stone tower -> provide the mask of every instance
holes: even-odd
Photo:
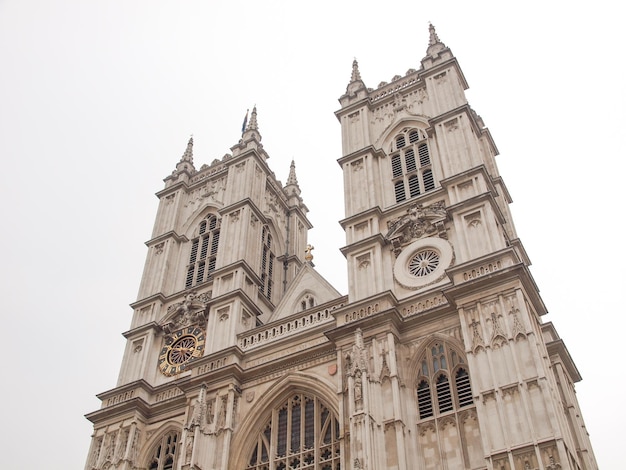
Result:
[[[87,416],[95,425],[86,469],[147,469],[151,470],[390,469],[597,469],[573,388],[580,375],[553,325],[541,318],[547,312],[528,268],[530,262],[515,232],[508,205],[511,200],[496,167],[497,148],[481,119],[465,100],[466,82],[457,60],[431,27],[428,49],[419,67],[373,89],[365,87],[356,62],[339,110],[343,148],[339,163],[344,175],[346,245],[341,250],[347,259],[349,294],[342,297],[314,268],[307,232],[310,226],[292,162],[285,186],[269,170],[254,108],[240,140],[222,159],[195,169],[191,141],[160,193],[156,221],[130,329],[117,387],[99,395],[103,407]]]

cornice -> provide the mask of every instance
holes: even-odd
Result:
[[[143,299],[134,302],[130,304],[130,308],[136,309],[141,308],[152,303],[156,301],[163,303],[167,302],[173,297],[181,293],[172,294],[174,295],[168,297],[164,296],[161,292],[159,292]]]
[[[259,276],[244,259],[240,259],[231,264],[220,267],[214,270],[212,275],[214,280],[219,277],[223,276],[228,273],[240,268],[251,278],[258,284],[260,284],[261,280]]]
[[[558,356],[561,361],[571,380],[575,383],[580,382],[582,378],[566,346],[563,340],[559,338],[559,339],[552,341],[546,343],[549,356]],[[541,325],[542,330],[546,328],[553,328],[550,323]]]
[[[430,118],[429,122],[432,129],[436,125],[446,121],[453,117],[457,116],[459,114],[463,114],[467,115],[470,119],[471,124],[472,124],[477,135],[481,135],[483,129],[479,127],[473,112],[469,104],[466,103],[458,107],[451,109],[443,113],[436,116]]]
[[[387,242],[384,237],[380,232],[369,237],[362,239],[351,244],[340,248],[341,253],[346,257],[350,253],[354,251],[360,250],[368,246],[375,244],[382,246],[384,246]]]
[[[145,242],[145,245],[149,247],[153,245],[164,241],[171,238],[178,243],[184,242],[188,242],[190,240],[184,235],[180,235],[171,229],[170,231],[164,233]]]
[[[458,211],[467,210],[473,205],[481,202],[486,200],[490,201],[493,210],[498,220],[501,225],[505,225],[507,221],[506,220],[500,208],[497,204],[494,197],[493,193],[489,192],[485,192],[459,202],[453,205],[445,207],[449,214],[452,214]]]
[[[452,56],[452,57],[444,61],[434,65],[428,68],[421,68],[417,71],[420,79],[424,80],[424,79],[437,74],[451,66],[455,67],[459,74],[461,80],[461,84],[464,90],[468,90],[469,86],[456,57]]]
[[[376,218],[380,219],[383,215],[383,212],[379,206],[375,206],[371,208],[356,214],[343,219],[338,222],[342,227],[345,230],[349,225],[357,223],[362,220],[366,220],[369,218]]]
[[[245,207],[250,208],[256,217],[264,223],[268,222],[267,221],[266,217],[251,198],[245,198],[227,206],[221,208],[218,212],[223,217],[238,209]]]
[[[485,292],[497,288],[501,284],[513,281],[519,281],[524,288],[527,296],[536,309],[538,315],[546,314],[547,310],[539,294],[538,288],[527,266],[521,260],[516,250],[512,247],[508,247],[494,253],[448,268],[445,272],[452,281],[452,286],[442,288],[443,293],[451,304],[455,306],[461,305],[466,302],[466,298],[478,295],[484,296]]]
[[[162,331],[162,329],[157,322],[152,321],[148,323],[144,324],[126,331],[121,334],[128,339],[135,336],[145,333],[149,331]]]
[[[383,149],[377,149],[372,145],[368,145],[349,154],[339,158],[337,161],[340,166],[353,159],[361,157],[365,155],[370,154],[376,157],[385,157],[386,155]]]

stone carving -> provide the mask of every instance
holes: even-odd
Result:
[[[385,378],[389,379],[391,375],[391,373],[388,364],[387,365],[386,354],[384,350],[382,352],[382,363],[381,368],[380,379],[378,379],[382,382]]]
[[[472,329],[472,349],[474,352],[479,348],[483,348],[485,347],[483,339],[478,328],[480,323],[473,318],[470,326]]]
[[[187,440],[185,451],[185,464],[190,464],[191,462],[192,455],[193,451],[194,438],[193,434],[189,433],[186,437],[186,442]]]
[[[513,326],[513,331],[512,335],[515,340],[519,338],[525,338],[526,334],[518,316],[519,310],[517,306],[517,302],[515,294],[505,297],[508,313],[512,316]]]
[[[493,328],[492,336],[491,341],[493,345],[498,347],[502,345],[506,340],[506,335],[502,328],[500,324],[499,318],[501,318],[501,316],[492,311],[491,316],[491,320]]]
[[[553,455],[550,455],[549,458],[549,463],[546,467],[546,470],[557,470],[562,468],[560,464],[561,463],[557,463],[554,458]]]
[[[357,370],[363,371],[367,371],[367,354],[364,345],[361,328],[357,328],[355,331],[355,343],[352,348],[351,352],[346,355],[347,371],[348,375],[354,375]]]
[[[396,258],[403,247],[412,241],[423,237],[436,235],[447,240],[445,225],[447,214],[444,201],[439,201],[425,207],[421,204],[415,204],[411,206],[406,210],[407,214],[388,222],[388,231],[384,238],[391,244]]]
[[[363,388],[362,379],[362,374],[360,370],[357,370],[355,374],[354,387],[354,399],[357,409],[361,408],[362,402],[362,386]]]
[[[219,413],[216,424],[216,431],[220,432],[219,431],[224,429],[226,425],[226,421],[227,407],[228,398],[226,395],[221,397]]]
[[[184,301],[174,304],[168,308],[168,317],[170,320],[163,325],[163,329],[168,334],[178,329],[188,326],[199,324],[206,321],[207,304],[210,299],[210,293],[203,293],[197,296],[196,292],[190,292],[185,297]]]
[[[393,100],[394,111],[398,112],[399,111],[405,108],[406,108],[406,98],[400,92],[396,92],[394,95],[394,102]]]

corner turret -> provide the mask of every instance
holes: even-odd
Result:
[[[250,119],[244,127],[242,137],[236,145],[230,148],[234,157],[249,149],[257,149],[266,159],[270,157],[262,150],[263,146],[261,143],[262,138],[258,128],[257,115],[257,110],[256,105],[253,108]]]
[[[367,89],[361,78],[357,60],[353,59],[351,78],[346,90],[346,92],[339,100],[343,107],[352,102],[360,100],[367,97],[368,93]]]

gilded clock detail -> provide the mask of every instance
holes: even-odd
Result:
[[[187,327],[174,332],[167,336],[163,347],[160,352],[158,363],[159,370],[166,376],[172,376],[180,373],[186,369],[190,363],[203,355],[205,344],[205,334],[203,330],[197,327]]]

